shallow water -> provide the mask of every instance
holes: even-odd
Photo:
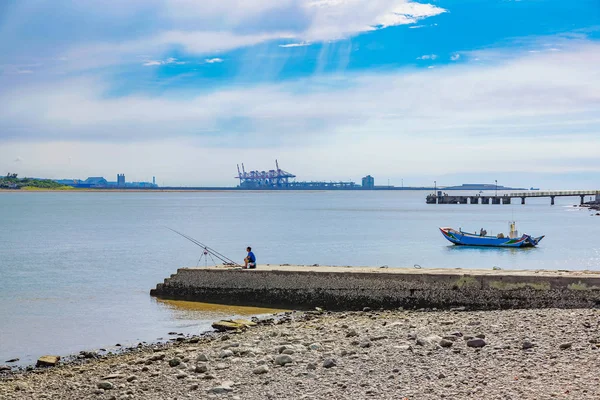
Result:
[[[197,333],[208,328],[213,320],[233,314],[243,315],[240,309],[196,309],[154,299],[148,295],[149,290],[182,266],[196,266],[200,254],[199,248],[165,228],[179,230],[242,262],[246,246],[252,246],[259,263],[340,265],[399,266],[523,269],[600,269],[600,218],[585,210],[572,207],[580,198],[557,198],[557,205],[549,206],[549,199],[528,200],[528,205],[426,205],[423,191],[369,192],[348,191],[344,192],[257,192],[159,193],[0,193],[0,363],[17,356],[25,363],[33,361],[41,354],[67,354],[81,350],[155,340],[171,331]],[[538,248],[526,250],[454,247],[438,231],[439,226],[450,226],[468,231],[478,231],[483,227],[491,234],[506,233],[510,219],[517,219],[519,232],[546,236]]]

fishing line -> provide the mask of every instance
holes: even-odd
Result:
[[[224,265],[232,266],[241,267],[238,263],[229,258],[199,241],[187,235],[168,227],[166,228],[183,237],[187,239],[198,246],[204,249],[212,257],[213,256],[223,262]]]

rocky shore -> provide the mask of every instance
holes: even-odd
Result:
[[[130,353],[106,358],[83,358],[80,364],[61,365],[51,368],[37,368],[27,373],[0,375],[0,399],[178,399],[197,398],[242,399],[589,399],[600,399],[600,311],[593,309],[563,310],[559,309],[488,311],[374,311],[366,309],[360,312],[330,313],[326,312],[290,313],[278,319],[267,320],[242,332],[228,332],[180,340],[166,346],[142,347]]]

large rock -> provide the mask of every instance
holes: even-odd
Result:
[[[481,348],[485,346],[487,344],[484,339],[478,338],[474,338],[476,339],[471,339],[467,341],[467,346],[470,347],[477,348]]]
[[[214,387],[208,390],[209,393],[220,394],[231,392],[233,391],[233,390],[232,386],[231,388],[232,382],[223,382],[220,386]]]
[[[293,360],[291,356],[286,354],[279,354],[275,359],[275,364],[283,366],[285,366],[285,365],[293,362]]]
[[[237,323],[243,325],[247,327],[253,327],[257,325],[255,322],[249,320],[243,319],[234,319],[236,320],[232,320],[232,322]]]
[[[261,365],[253,369],[253,374],[264,374],[269,372],[269,370],[268,366],[264,365]]]
[[[222,350],[220,354],[219,355],[220,358],[225,358],[232,357],[234,355],[233,351],[229,350]]]
[[[241,331],[246,330],[248,326],[245,324],[237,322],[230,320],[223,320],[215,322],[212,325],[213,328],[220,332],[229,331]]]
[[[113,389],[114,385],[110,382],[106,381],[102,381],[97,384],[98,389],[109,390]]]
[[[36,366],[39,367],[49,367],[56,366],[60,360],[60,356],[45,355],[45,356],[40,357],[37,361]]]

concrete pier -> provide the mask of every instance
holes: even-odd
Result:
[[[538,191],[505,194],[489,196],[469,195],[450,195],[440,190],[436,193],[430,194],[426,197],[426,204],[491,204],[511,204],[512,198],[520,198],[523,206],[525,203],[525,199],[531,197],[537,198],[546,197],[550,197],[550,204],[554,206],[556,197],[580,197],[580,205],[584,204],[586,196],[593,196],[600,197],[600,190],[558,191],[546,191],[542,192]]]
[[[261,266],[254,270],[245,270],[222,267],[196,268],[182,268],[151,291],[151,295],[163,298],[226,304],[304,309],[323,307],[330,310],[356,310],[364,307],[379,308],[420,308],[424,307],[449,308],[462,306],[472,309],[541,308],[551,307],[566,308],[595,307],[600,305],[600,271],[524,271],[449,269],[383,268],[349,267]]]

